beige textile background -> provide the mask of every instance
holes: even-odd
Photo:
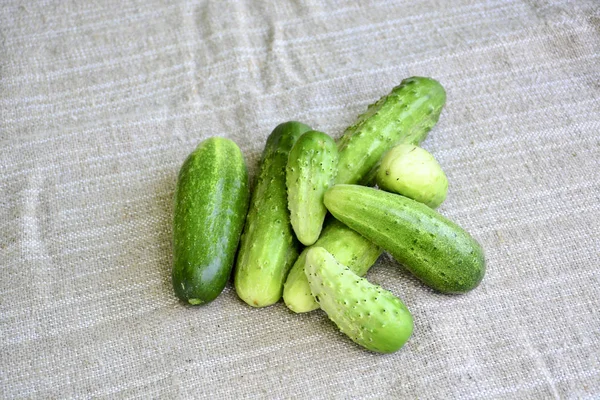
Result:
[[[344,1],[52,0],[33,2],[7,0],[0,7],[0,398],[157,398],[206,399],[455,398],[600,398],[600,5],[599,1],[489,0]],[[172,198],[178,169],[186,155],[203,139],[216,135],[233,138],[243,150],[253,176],[267,135],[280,122],[295,118],[338,137],[365,107],[412,74],[437,78],[448,90],[447,108],[423,146],[437,157],[450,179],[449,197],[440,211],[469,230],[485,246],[488,274],[479,288],[464,296],[441,296],[421,286],[386,254],[367,276],[400,296],[413,313],[416,326],[413,338],[399,353],[381,356],[363,350],[338,333],[322,311],[296,316],[281,303],[266,309],[251,309],[238,300],[230,285],[215,302],[200,308],[188,308],[175,301],[170,280]]]

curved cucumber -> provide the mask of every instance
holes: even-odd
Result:
[[[307,125],[293,121],[278,125],[269,136],[264,150],[259,175],[254,189],[235,269],[234,284],[238,296],[249,305],[256,307],[264,307],[275,303],[281,298],[284,280],[290,268],[298,255],[298,244],[291,227],[290,216],[287,206],[287,195],[285,179],[285,170],[290,150],[298,138],[305,132],[311,130]]]
[[[418,144],[424,140],[431,129],[437,122],[446,99],[445,91],[441,85],[433,79],[421,77],[412,77],[404,80],[388,94],[375,103],[370,105],[366,113],[360,115],[357,122],[346,129],[338,144],[340,156],[336,183],[354,183],[371,181],[376,172],[376,166],[386,151],[398,143]]]
[[[248,175],[246,165],[240,149],[233,141],[223,138],[211,138],[202,142],[187,158],[180,169],[175,196],[174,221],[174,239],[172,280],[175,292],[180,299],[194,305],[210,302],[220,294],[229,279],[237,247],[245,220],[249,197]]]
[[[288,207],[290,211],[292,227],[299,241],[306,245],[312,245],[319,237],[327,210],[323,203],[323,196],[325,192],[332,184],[337,172],[338,152],[335,142],[327,134],[316,131],[310,131],[303,134],[293,146],[288,159],[286,171],[286,182],[288,194]]]
[[[356,185],[335,185],[325,193],[324,203],[333,216],[386,250],[399,262],[429,287],[444,293],[463,293],[475,288],[481,281],[485,273],[485,263],[483,249],[467,232],[426,205],[405,197],[375,189]]]
[[[331,253],[336,260],[349,267],[352,271],[360,276],[365,275],[369,268],[376,262],[382,251],[379,247],[342,223],[332,218],[326,225],[321,236],[312,247],[321,247]],[[284,286],[283,299],[288,308],[297,313],[308,312],[319,308],[312,295],[304,270],[306,254],[310,248],[306,248],[300,255],[290,271]]]
[[[408,310],[401,300],[388,291],[370,283],[365,279],[360,277],[339,262],[329,253],[321,247],[313,247],[307,252],[305,271],[312,292],[321,307],[344,334],[348,335],[354,342],[372,351],[384,353],[390,353],[399,350],[409,339],[413,330],[413,318]]]

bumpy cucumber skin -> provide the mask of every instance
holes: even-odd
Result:
[[[287,202],[287,194],[285,178],[289,152],[298,138],[304,133],[312,129],[308,126],[294,121],[290,121],[277,126],[269,136],[262,157],[260,170],[251,200],[246,222],[242,236],[234,277],[234,286],[239,297],[248,304],[254,307],[265,307],[275,303],[281,298],[284,281],[289,270],[297,258],[299,245],[292,230]]]
[[[386,250],[427,286],[443,293],[464,293],[477,287],[485,273],[485,262],[483,250],[476,240],[460,227],[424,204],[418,202],[403,196],[371,188],[355,185],[334,185],[325,194],[324,203],[333,216]]]
[[[215,137],[203,141],[187,158],[180,169],[175,196],[174,219],[174,237],[172,281],[176,295],[182,300],[194,305],[204,304],[213,300],[222,292],[230,276],[237,248],[244,223],[249,200],[248,172],[243,156],[238,146],[229,139]]]
[[[338,170],[335,181],[339,183],[352,183],[361,182],[373,185],[379,161],[383,155],[396,144],[405,143],[418,144],[425,139],[428,133],[438,120],[446,99],[445,90],[438,82],[429,78],[413,77],[404,80],[387,95],[374,104],[370,105],[366,113],[360,115],[357,122],[346,129],[338,144],[339,155]],[[300,280],[297,276],[301,275],[296,264],[290,273],[285,289],[289,294],[283,296],[286,303],[293,311],[300,312],[311,311],[315,306],[314,302],[302,301],[303,296],[306,300],[306,284],[295,282]],[[317,243],[328,241],[336,242],[336,231],[329,232],[325,228]],[[362,243],[368,246],[370,241],[360,236]]]
[[[396,146],[386,153],[382,160],[377,173],[376,180],[378,187],[389,192],[400,194],[425,204],[432,208],[437,208],[446,198],[448,187],[448,180],[437,160],[426,150],[415,145],[402,144]]]
[[[360,116],[355,124],[347,128],[338,143],[339,155],[338,172],[335,183],[352,184],[361,182],[368,183],[374,179],[378,163],[387,150],[400,143],[418,144],[426,138],[428,133],[437,122],[446,100],[446,94],[444,88],[434,79],[422,77],[412,77],[404,80],[388,94],[375,103],[369,106],[368,110]]]
[[[413,319],[409,311],[400,299],[388,291],[361,278],[345,266],[341,264],[329,253],[321,247],[312,247],[307,253],[305,271],[312,292],[315,299],[333,322],[337,325],[341,332],[347,335],[356,343],[374,352],[389,353],[397,351],[408,341],[413,331]]]
[[[323,197],[325,192],[332,184],[337,173],[338,151],[334,140],[325,133],[317,131],[310,131],[303,134],[297,141],[290,152],[286,170],[286,182],[288,194],[288,207],[290,211],[291,223],[296,236],[301,243],[307,246],[312,245],[319,237],[327,211],[323,203]]]
[[[309,312],[319,308],[311,293],[309,283],[304,271],[304,267],[308,250],[313,247],[321,247],[331,253],[337,261],[347,266],[355,273],[360,276],[364,276],[372,265],[376,262],[382,251],[379,247],[356,232],[335,219],[331,218],[326,225],[321,236],[312,247],[304,249],[294,264],[286,280],[283,293],[283,300],[289,309],[297,313]]]

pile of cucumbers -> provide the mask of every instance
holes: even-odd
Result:
[[[230,139],[214,137],[201,142],[185,161],[179,173],[175,196],[173,282],[175,292],[180,299],[192,305],[204,304],[213,300],[222,292],[234,269],[234,286],[239,297],[252,307],[266,307],[283,299],[289,309],[298,314],[321,308],[338,327],[355,342],[372,351],[387,353],[401,349],[413,332],[413,318],[398,296],[362,278],[385,250],[427,286],[442,293],[464,293],[475,288],[485,275],[485,262],[482,247],[465,230],[435,211],[446,197],[448,182],[438,162],[419,145],[438,120],[446,99],[445,90],[435,79],[411,76],[369,107],[336,143],[331,137],[300,122],[281,123],[268,137],[254,189],[251,196],[246,164],[238,146]]]

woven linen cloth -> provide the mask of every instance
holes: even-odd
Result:
[[[600,396],[600,4],[597,0],[316,1],[48,0],[33,2],[6,0],[0,9],[0,398],[51,399],[263,399],[399,399],[592,399]],[[433,76],[447,89],[447,103],[439,121],[422,145],[438,159],[450,182],[449,196],[439,211],[471,233],[485,248],[488,272],[480,286],[466,295],[439,295],[421,284],[385,253],[366,277],[402,298],[414,316],[415,330],[411,340],[397,354],[381,355],[365,351],[340,333],[321,310],[296,316],[282,304],[255,310],[239,300],[230,283],[216,301],[196,309],[177,302],[171,282],[173,196],[179,166],[200,141],[212,136],[230,137],[240,146],[254,178],[268,133],[279,123],[297,119],[337,138],[367,107],[408,76]]]

